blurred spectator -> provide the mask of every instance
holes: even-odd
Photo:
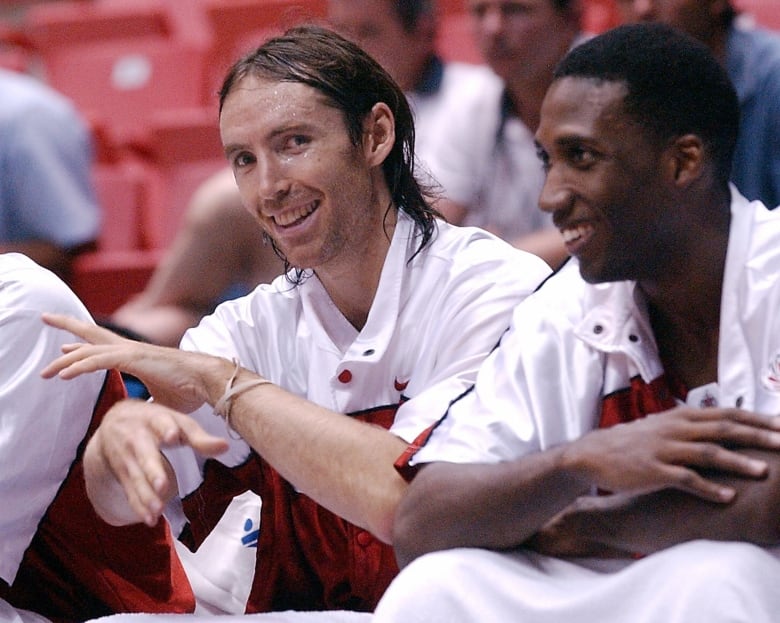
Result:
[[[452,125],[453,116],[460,107],[463,92],[473,91],[481,86],[486,76],[492,74],[487,68],[465,63],[445,62],[437,55],[435,45],[439,25],[435,0],[330,0],[328,18],[333,27],[358,43],[383,65],[407,95],[415,115],[415,147],[418,163],[427,171],[431,153],[437,150],[443,136],[461,130]],[[431,170],[435,179],[438,171]]]
[[[95,242],[99,231],[100,213],[91,180],[92,154],[91,136],[85,123],[68,100],[33,77],[0,69],[0,252],[21,252],[68,281],[72,257]]]
[[[538,200],[544,177],[542,167],[537,157],[533,136],[538,124],[541,101],[551,81],[554,66],[580,38],[582,8],[579,0],[465,0],[473,18],[476,41],[485,59],[495,73],[484,77],[480,84],[461,94],[459,116],[451,122],[457,131],[448,134],[429,161],[447,199],[437,206],[452,222],[481,226],[505,238],[520,248],[534,252],[554,266],[566,256],[559,232],[552,227],[550,218],[538,209]]]
[[[740,20],[732,0],[616,0],[624,21],[657,21],[673,26],[695,37],[708,46],[725,68],[737,91],[741,109],[740,132],[734,156],[731,180],[748,199],[758,199],[771,209],[780,204],[780,36],[773,32],[751,26]]]
[[[114,313],[113,322],[159,344],[177,345],[184,331],[212,311],[220,301],[247,293],[258,283],[269,282],[284,269],[282,263],[275,255],[271,245],[263,242],[263,232],[252,217],[243,207],[231,172],[227,168],[206,181],[195,193],[181,230],[166,256],[144,291]],[[359,43],[382,64],[408,96],[415,116],[416,154],[423,165],[439,140],[457,128],[450,120],[460,104],[462,92],[476,90],[491,73],[486,68],[459,63],[444,63],[435,54],[436,8],[433,0],[330,0],[328,18],[335,28]]]

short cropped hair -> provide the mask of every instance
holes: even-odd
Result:
[[[420,238],[417,253],[429,242],[434,232],[437,213],[426,200],[423,189],[414,174],[414,150],[415,132],[412,112],[403,92],[385,70],[357,45],[331,30],[315,25],[306,25],[293,28],[265,43],[236,62],[227,74],[219,93],[219,109],[221,113],[225,100],[235,86],[249,75],[274,81],[303,83],[322,93],[330,104],[342,112],[351,142],[360,146],[363,136],[363,123],[375,104],[383,102],[390,108],[395,120],[395,141],[390,153],[383,163],[383,172],[395,206],[402,206],[415,222]]]
[[[643,127],[653,132],[660,142],[689,133],[699,135],[714,161],[719,181],[726,184],[730,176],[733,154],[739,128],[740,109],[736,93],[726,72],[707,47],[686,34],[660,23],[642,23],[621,26],[606,32],[574,48],[558,65],[554,73],[555,80],[567,77],[579,77],[624,84],[628,90],[624,102],[625,111]]]

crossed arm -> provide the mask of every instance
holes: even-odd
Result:
[[[745,540],[763,544],[780,542],[777,522],[780,498],[780,419],[736,410],[679,408],[635,422],[589,433],[575,441],[498,464],[431,463],[420,471],[401,502],[396,517],[393,542],[401,566],[426,552],[460,546],[510,549],[525,545],[555,556],[599,556],[647,553],[693,538]],[[616,493],[602,497],[589,495],[595,487]]]

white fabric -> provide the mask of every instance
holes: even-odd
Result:
[[[544,172],[537,156],[532,132],[515,116],[502,116],[503,81],[487,68],[481,67],[459,85],[457,96],[435,130],[441,138],[418,153],[436,181],[441,185],[444,197],[465,207],[468,211],[462,224],[483,227],[509,240],[552,225],[550,216],[538,209],[538,199],[544,180]]]
[[[371,620],[372,614],[346,611],[335,611],[313,612],[287,611],[283,612],[241,615],[241,621],[247,623],[367,623]],[[236,617],[229,615],[166,615],[144,614],[122,614],[93,619],[92,622],[109,623],[235,623]],[[29,623],[39,623],[36,621],[30,621]],[[20,623],[28,623],[27,620]]]
[[[410,398],[397,411],[393,430],[409,442],[445,410],[448,401],[473,383],[480,363],[490,352],[509,323],[512,308],[542,281],[550,269],[537,257],[520,252],[484,231],[439,223],[438,231],[430,245],[410,261],[419,243],[411,219],[401,211],[366,326],[359,333],[336,308],[314,275],[296,288],[280,276],[272,285],[261,285],[249,296],[220,305],[214,314],[186,333],[181,347],[231,358],[284,388],[342,414],[399,404],[402,396]],[[178,477],[182,498],[201,485],[204,460],[187,447],[166,451]],[[226,437],[231,448],[217,459],[230,467],[242,464],[251,451],[247,443],[234,434],[227,436],[224,422],[205,406],[193,415],[211,433]],[[176,535],[187,521],[176,502],[166,512]],[[208,575],[212,567],[207,560],[198,563],[198,574]],[[338,378],[347,371],[352,378],[345,382]],[[236,531],[231,527],[217,525],[217,530]],[[212,578],[215,585],[224,585],[224,579]],[[228,603],[217,606],[227,612]]]
[[[780,565],[775,552],[746,544],[696,541],[653,554],[618,571],[612,561],[563,561],[540,555],[459,550],[425,556],[402,572],[378,607],[376,621],[505,621],[576,623],[724,622],[771,623],[780,611]],[[595,427],[602,397],[623,386],[637,373],[648,383],[662,371],[646,317],[632,282],[588,285],[580,278],[573,262],[515,310],[511,328],[479,373],[475,390],[455,404],[413,462],[510,460],[578,437]],[[780,414],[780,215],[757,202],[750,204],[732,188],[732,218],[722,295],[717,387],[707,386],[700,391],[724,406],[738,406],[768,414]],[[593,573],[593,563],[602,567]]]
[[[256,557],[256,546],[259,530],[262,499],[250,490],[232,499],[225,512],[219,526],[206,537],[196,552],[192,552],[179,541],[175,541],[177,552],[188,577],[193,593],[197,596],[195,614],[244,614],[255,573]]]
[[[577,562],[551,558],[530,552],[504,553],[475,549],[458,549],[429,554],[414,561],[393,582],[375,611],[372,623],[471,623],[480,622],[573,623],[777,623],[780,601],[777,582],[780,577],[780,560],[777,552],[742,543],[692,541],[631,563],[613,561]]]
[[[453,135],[469,129],[459,125],[463,100],[465,95],[478,93],[486,81],[491,82],[496,78],[488,66],[454,62],[444,62],[440,83],[433,89],[427,89],[428,85],[422,85],[422,90],[414,90],[406,93],[414,116],[415,130],[415,154],[423,169],[430,169],[429,161],[433,160],[439,149],[446,149]]]
[[[659,376],[662,369],[643,305],[630,282],[590,285],[581,280],[576,262],[571,262],[514,312],[512,326],[479,373],[475,391],[453,405],[448,414],[413,460],[412,465],[437,460],[459,462],[509,459],[577,438],[596,426],[602,396],[627,386],[630,378],[639,374],[646,383]],[[721,301],[718,390],[720,406],[736,406],[769,414],[780,413],[780,286],[780,215],[757,202],[750,204],[733,190],[731,229]]]
[[[0,598],[0,623],[50,623],[49,619],[30,611],[13,607],[5,601]]]
[[[61,345],[79,340],[69,333],[44,325],[40,318],[42,310],[65,314],[88,320],[89,314],[73,293],[54,275],[20,254],[2,254],[0,258],[0,501],[0,578],[11,584],[14,580],[25,551],[35,535],[38,525],[66,476],[88,427],[105,376],[104,372],[83,375],[71,381],[41,379],[40,370],[61,354]]]

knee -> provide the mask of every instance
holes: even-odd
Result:
[[[475,550],[463,549],[454,549],[430,553],[416,559],[402,570],[400,574],[395,578],[381,600],[372,619],[373,623],[385,623],[403,621],[409,623],[417,622],[434,623],[439,621],[449,623],[462,620],[468,604],[463,603],[465,587],[469,586],[467,577],[472,567],[468,561]]]
[[[780,606],[780,595],[776,588],[776,580],[780,575],[780,560],[768,550],[748,543],[698,541],[688,544],[682,552],[688,561],[681,561],[667,580],[673,588],[681,612],[690,611],[698,616],[707,615],[701,620],[720,621],[742,621],[753,623],[773,621],[774,614]]]

